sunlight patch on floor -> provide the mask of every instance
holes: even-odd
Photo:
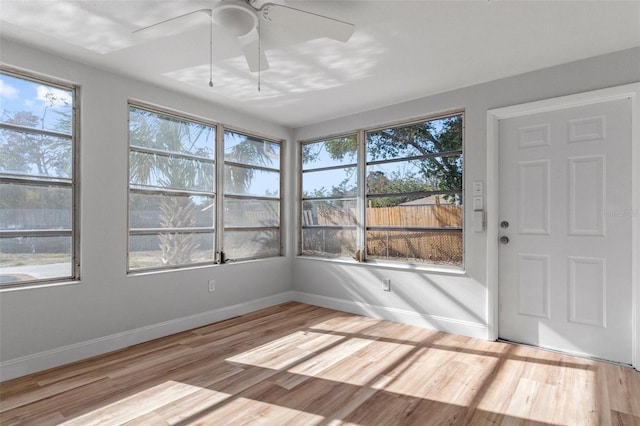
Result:
[[[111,425],[120,425],[138,418],[143,415],[153,412],[171,404],[171,410],[175,411],[177,407],[181,407],[180,411],[180,417],[188,417],[190,412],[196,414],[202,410],[204,406],[212,406],[230,397],[231,395],[175,381],[168,381],[129,396],[61,424],[68,426],[75,425],[82,426],[90,424]]]

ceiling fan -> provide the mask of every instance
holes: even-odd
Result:
[[[238,39],[251,72],[257,72],[269,69],[268,61],[261,46],[260,33],[260,20],[289,27],[311,33],[319,37],[325,37],[344,42],[349,40],[354,30],[354,25],[346,22],[329,17],[274,3],[266,3],[259,7],[254,6],[255,0],[221,0],[218,4],[211,8],[198,9],[181,15],[172,17],[136,30],[132,33],[141,33],[170,22],[184,21],[185,27],[189,25],[189,18],[199,14],[205,14],[210,16],[210,25],[216,24],[228,33]],[[212,37],[212,28],[209,35]]]

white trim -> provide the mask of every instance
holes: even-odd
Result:
[[[499,213],[498,184],[499,180],[498,167],[498,124],[499,120],[550,111],[627,98],[631,99],[632,105],[632,238],[632,332],[633,366],[640,371],[640,124],[638,104],[638,97],[640,93],[640,82],[625,85],[540,101],[490,110],[487,113],[487,293],[487,304],[488,338],[495,341],[498,337],[499,314],[498,275],[498,229]]]
[[[636,84],[632,87],[636,90],[631,98],[632,108],[632,215],[632,318],[633,316],[632,329],[634,332],[632,344],[633,356],[633,365],[636,370],[640,371],[640,107],[638,98],[640,95],[640,84]]]
[[[486,280],[487,286],[487,316],[488,340],[497,340],[499,336],[498,324],[499,326],[498,274],[498,243],[499,199],[497,194],[499,181],[498,164],[498,117],[489,110],[487,116],[487,150],[486,225],[487,236],[486,245],[487,276]]]
[[[446,332],[461,335],[477,338],[486,340],[487,330],[486,324],[426,314],[413,311],[376,305],[348,300],[324,296],[303,292],[293,291],[293,300],[299,302],[336,310],[365,316],[373,318],[397,322]]]
[[[6,361],[0,362],[0,381],[4,381],[91,357],[188,330],[224,320],[290,301],[292,300],[292,292],[285,292],[274,295],[230,306],[171,320],[111,335],[85,341]]]

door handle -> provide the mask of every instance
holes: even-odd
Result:
[[[500,236],[499,242],[502,244],[508,244],[509,242],[509,238],[506,236],[502,236],[501,238]]]

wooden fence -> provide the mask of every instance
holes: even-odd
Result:
[[[367,208],[366,213],[368,226],[395,226],[418,227],[433,227],[437,228],[452,227],[462,227],[462,206],[458,205],[420,205],[416,206],[401,206],[377,208]]]
[[[461,230],[463,223],[463,207],[459,205],[412,205],[378,208],[370,207],[366,209],[367,227],[389,227],[391,230],[369,230],[367,234],[367,255],[371,258],[395,258],[420,259],[436,263],[461,264],[463,251],[463,236]],[[352,209],[319,209],[314,216],[310,211],[303,212],[304,224],[312,226],[351,225],[356,224],[356,212]],[[437,228],[431,231],[392,230],[393,227],[414,228]],[[352,245],[351,237],[348,242],[333,241],[334,245]]]

